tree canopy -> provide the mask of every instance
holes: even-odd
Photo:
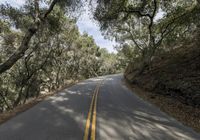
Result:
[[[199,27],[199,6],[198,1],[194,0],[189,1],[179,0],[172,0],[168,1],[160,0],[140,0],[136,1],[126,0],[99,0],[96,8],[94,12],[94,18],[98,21],[102,31],[105,35],[107,37],[112,39],[113,38],[120,43],[120,47],[127,57],[131,57],[132,62],[135,58],[139,58],[139,60],[142,64],[141,69],[150,64],[151,61],[155,54],[160,52],[160,50],[169,45],[164,45],[164,43],[173,43],[175,39],[186,38],[192,35],[194,30]],[[159,14],[163,13],[163,15]]]
[[[0,74],[0,112],[11,109],[20,104],[26,103],[27,99],[32,98],[37,98],[41,92],[46,92],[51,91],[67,84],[70,82],[101,75],[115,73],[121,70],[121,68],[112,68],[116,65],[120,65],[120,61],[117,61],[116,54],[111,54],[105,49],[101,49],[95,42],[92,36],[90,36],[86,33],[81,34],[76,24],[76,20],[77,12],[80,12],[81,1],[69,1],[54,0],[52,1],[43,1],[46,6],[42,6],[42,1],[37,0],[33,1],[27,0],[25,5],[19,8],[13,7],[8,4],[0,6],[0,22],[2,26],[0,28]]]

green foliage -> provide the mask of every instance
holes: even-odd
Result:
[[[145,67],[150,67],[152,59],[156,56],[160,56],[160,53],[168,51],[173,49],[178,46],[177,44],[186,40],[192,40],[194,32],[199,31],[199,7],[200,7],[196,0],[187,1],[181,0],[169,0],[171,1],[157,0],[131,1],[130,0],[99,0],[94,15],[95,19],[100,23],[101,29],[104,34],[106,38],[114,39],[120,43],[118,50],[123,53],[127,63],[140,63],[141,69],[139,73],[141,73]],[[164,13],[163,17],[157,18],[161,11]]]
[[[29,48],[25,52],[21,58],[7,71],[0,75],[0,112],[11,109],[16,106],[24,103],[30,98],[36,98],[43,92],[48,92],[58,88],[66,84],[70,81],[84,79],[96,76],[114,73],[118,72],[120,68],[118,67],[117,55],[108,53],[107,50],[102,51],[96,44],[93,38],[86,33],[82,35],[80,34],[76,25],[76,20],[66,16],[66,13],[58,3],[44,21],[39,26],[37,33],[33,36],[28,44]],[[2,26],[0,28],[0,51],[1,49],[0,58],[0,63],[4,62],[8,58],[19,48],[24,39],[24,36],[29,28],[30,27],[35,24],[34,13],[35,15],[35,9],[33,1],[27,1],[26,6],[19,8],[14,8],[8,5],[2,5],[1,8],[0,22]],[[71,10],[76,6],[74,1],[68,1],[67,5],[74,5]],[[47,9],[41,7],[39,12],[46,11]],[[51,1],[45,1],[47,4]]]

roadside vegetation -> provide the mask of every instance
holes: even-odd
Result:
[[[103,34],[107,39],[114,40],[120,44],[116,46],[117,54],[110,53],[105,49],[99,48],[96,44],[93,38],[86,33],[80,34],[76,22],[78,17],[81,13],[86,1],[80,0],[47,0],[43,1],[37,0],[27,0],[23,7],[17,8],[7,5],[0,5],[0,41],[1,45],[0,60],[0,112],[11,109],[20,104],[24,103],[30,98],[36,98],[40,95],[41,91],[50,91],[61,87],[70,81],[74,81],[87,78],[121,72],[125,68],[124,76],[129,82],[153,93],[150,97],[153,99],[158,96],[173,99],[173,104],[180,103],[195,109],[191,111],[195,115],[191,115],[196,122],[200,122],[198,113],[200,106],[200,4],[200,0],[194,0],[187,1],[183,0],[114,0],[91,0],[87,1],[88,6],[94,18],[98,23]],[[185,111],[183,106],[182,111]]]
[[[117,47],[119,51],[123,53],[128,63],[125,73],[125,77],[131,82],[139,85],[144,88],[157,93],[178,98],[187,104],[196,107],[200,107],[200,83],[199,79],[200,61],[199,53],[200,19],[200,5],[199,1],[193,0],[189,1],[179,0],[164,1],[160,0],[156,0],[130,1],[129,0],[107,1],[102,0],[95,10],[94,15],[99,22],[102,32],[108,37],[114,39],[121,44]]]
[[[94,13],[95,17],[99,22],[102,32],[108,37],[114,39],[119,42],[118,51],[122,53],[128,65],[126,68],[124,75],[128,82],[132,85],[136,85],[143,89],[152,93],[141,94],[143,97],[159,106],[160,108],[174,116],[180,120],[196,129],[200,130],[200,48],[200,0],[194,0],[189,1],[181,0],[171,0],[167,1],[161,0],[145,0],[141,1],[119,0],[116,1],[112,0],[107,1],[105,0],[101,0],[101,2],[97,7]]]
[[[21,104],[25,104],[29,98],[38,98],[41,93],[52,91],[72,82],[103,75],[116,73],[121,71],[121,60],[119,60],[117,54],[107,52],[108,51],[97,46],[93,38],[86,33],[80,34],[80,33],[76,24],[76,16],[74,11],[79,9],[82,4],[78,1],[71,1],[65,5],[56,1],[47,1],[46,3],[47,7],[41,5],[40,1],[37,0],[33,1],[27,1],[23,7],[17,8],[10,5],[1,5],[0,8],[0,61],[0,112],[12,109]]]

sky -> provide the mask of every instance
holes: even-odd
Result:
[[[103,48],[105,48],[110,52],[116,52],[116,50],[114,50],[113,46],[117,44],[116,42],[105,39],[104,38],[101,33],[100,29],[97,23],[93,20],[91,15],[87,9],[79,18],[77,24],[79,28],[79,30],[81,33],[86,32],[94,38],[97,45]]]
[[[116,45],[116,42],[104,39],[104,38],[101,33],[100,30],[100,29],[96,23],[95,25],[95,23],[91,18],[91,16],[89,16],[89,13],[87,9],[86,11],[84,11],[81,15],[78,20],[77,25],[79,27],[79,31],[82,32],[80,33],[87,32],[91,37],[92,35],[97,45],[102,48],[106,48],[109,52],[116,52],[116,50],[114,50],[113,45]],[[23,5],[25,2],[25,0],[0,0],[0,3],[8,3],[12,5],[13,6],[19,7]]]
[[[109,52],[116,52],[116,51],[113,46],[117,44],[115,41],[105,40],[100,31],[100,29],[96,22],[94,20],[93,21],[89,12],[86,7],[84,12],[81,15],[78,20],[77,25],[79,28],[79,30],[81,33],[86,32],[93,37],[97,45],[102,48],[106,48]],[[19,7],[25,3],[25,0],[0,0],[0,3],[6,3],[6,2],[14,6]],[[156,20],[160,19],[163,15],[164,13],[161,11],[160,10],[155,19]]]
[[[0,3],[6,3],[6,2],[14,6],[18,6],[18,7],[24,4],[25,2],[25,0],[0,0]]]

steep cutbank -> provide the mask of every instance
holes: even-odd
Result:
[[[125,77],[131,86],[136,86],[149,92],[143,92],[141,96],[158,106],[164,111],[168,113],[184,123],[192,127],[200,132],[200,47],[199,42],[195,44],[193,42],[192,44],[177,48],[170,52],[166,52],[159,57],[155,57],[150,68],[149,69],[145,69],[143,73],[137,76],[137,69],[134,68],[134,64],[129,64],[124,74]]]
[[[199,46],[193,47],[189,46],[184,48],[174,50],[173,53],[167,53],[161,57],[163,58],[158,60],[158,59],[153,61],[152,64],[151,68],[147,70],[147,69],[140,75],[135,75],[135,71],[134,70],[132,71],[133,66],[129,65],[125,73],[125,76],[128,81],[141,87],[148,91],[154,92],[156,94],[160,94],[165,96],[169,96],[177,99],[185,104],[195,107],[200,107],[200,48]]]

